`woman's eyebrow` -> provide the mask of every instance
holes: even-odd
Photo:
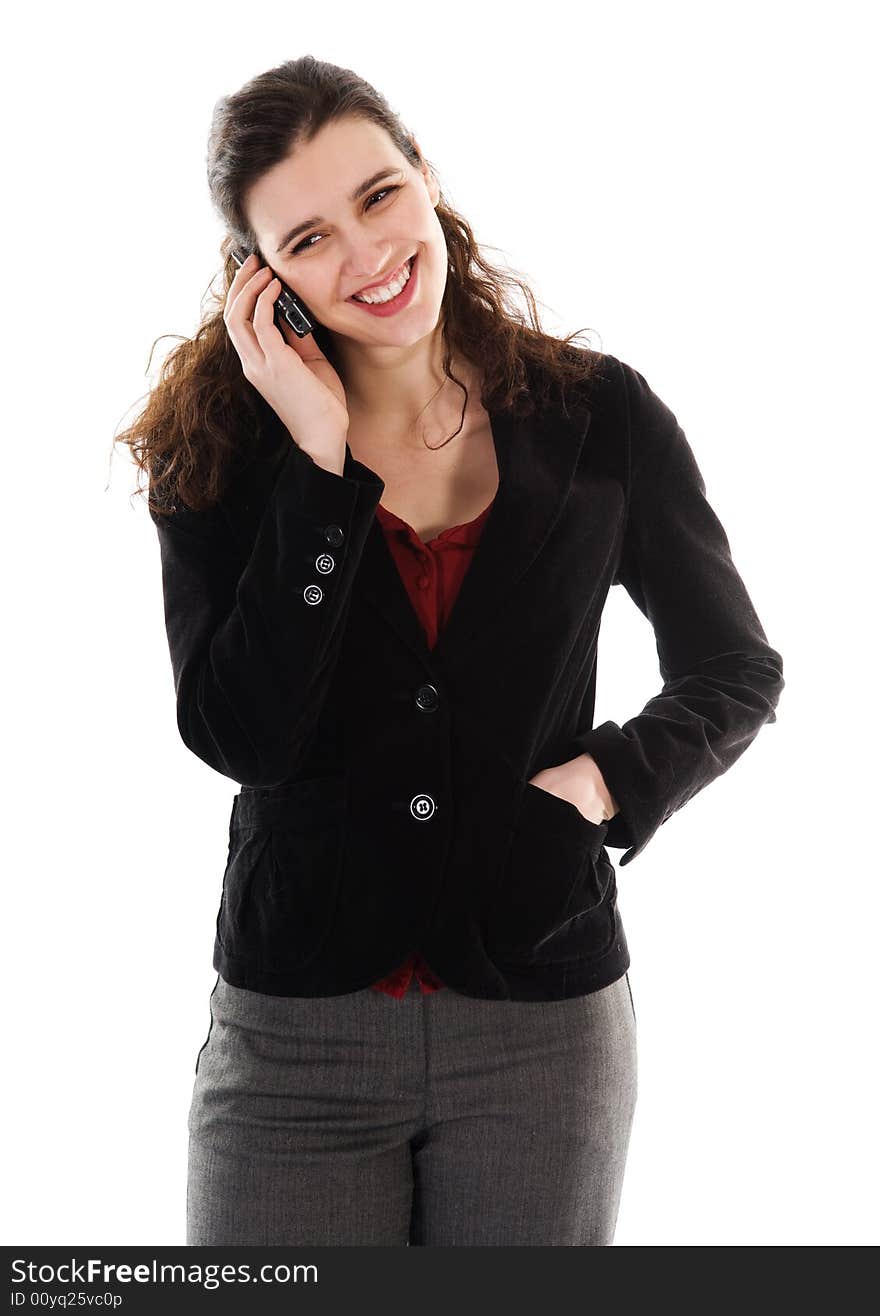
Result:
[[[350,195],[349,199],[352,204],[377,183],[391,174],[397,172],[393,167],[387,167],[378,171],[360,183]],[[324,218],[320,216],[314,216],[296,225],[288,231],[278,244],[275,255],[279,253],[297,236],[305,230],[325,222]]]

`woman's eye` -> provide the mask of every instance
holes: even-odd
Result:
[[[377,197],[382,196],[387,193],[390,193],[399,190],[399,185],[389,185],[372,194],[368,199],[368,203]]]
[[[297,254],[302,250],[307,248],[313,237],[317,237],[319,235],[311,235],[311,237],[304,240],[292,249],[288,254],[289,256],[293,256]]]
[[[402,185],[389,185],[372,194],[367,200],[365,204],[365,209],[372,209],[371,203],[378,197],[382,197],[388,194],[398,191]],[[305,239],[292,249],[288,254],[291,257],[303,250],[309,249],[313,238],[319,237],[319,234],[312,234],[309,238]]]

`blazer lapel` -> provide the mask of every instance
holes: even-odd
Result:
[[[373,522],[364,547],[358,574],[358,592],[424,661],[443,661],[464,650],[475,629],[488,623],[495,612],[504,607],[515,584],[537,556],[561,512],[570,490],[591,419],[590,410],[574,411],[567,420],[557,411],[527,418],[489,411],[499,470],[499,489],[447,623],[433,651],[429,650],[422,629],[378,520]]]

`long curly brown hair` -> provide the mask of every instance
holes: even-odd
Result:
[[[240,358],[227,333],[223,317],[228,290],[238,268],[230,252],[235,245],[251,251],[259,245],[244,212],[243,199],[259,178],[290,155],[296,144],[310,141],[326,124],[346,116],[362,117],[384,128],[399,151],[418,169],[425,161],[402,122],[379,92],[352,71],[306,55],[261,73],[215,105],[207,152],[207,176],[211,201],[228,231],[222,242],[223,286],[213,297],[196,332],[169,352],[140,415],[113,440],[129,446],[138,471],[146,474],[149,507],[161,516],[173,510],[177,498],[197,512],[219,501],[235,462],[251,452],[272,412],[260,393],[244,377]],[[543,332],[534,297],[525,281],[492,265],[483,257],[468,223],[445,199],[442,192],[435,210],[446,239],[449,261],[442,309],[444,374],[452,380],[451,360],[462,359],[480,366],[482,403],[487,409],[531,415],[558,389],[563,413],[567,414],[566,386],[585,383],[598,369],[602,354],[574,342],[582,330],[560,339]],[[316,323],[313,337],[328,359],[338,369],[332,338],[325,326]],[[514,287],[526,298],[530,324],[509,295]]]

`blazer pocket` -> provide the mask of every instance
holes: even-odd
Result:
[[[488,917],[489,950],[509,957],[539,959],[553,956],[552,939],[577,919],[602,903],[607,887],[607,871],[599,861],[608,822],[597,824],[586,818],[575,805],[528,781],[524,784],[509,851]]]
[[[273,788],[245,788],[235,797],[229,831],[229,850],[217,923],[218,941],[229,956],[252,963],[272,974],[302,967],[318,954],[330,929],[337,901],[345,838],[346,776],[307,779]]]

